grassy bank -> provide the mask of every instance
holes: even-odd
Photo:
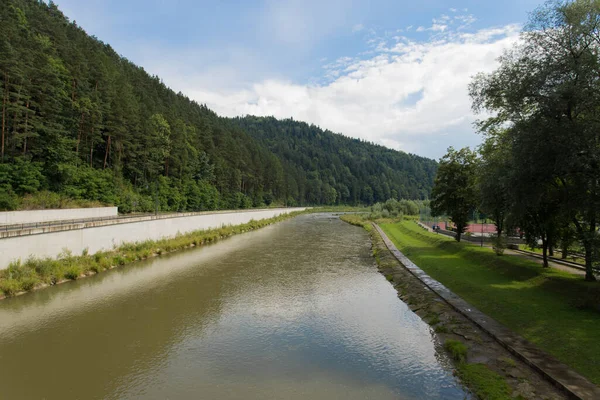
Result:
[[[208,244],[233,235],[250,231],[303,214],[304,210],[267,219],[249,222],[245,224],[210,230],[201,230],[162,240],[127,243],[111,251],[97,253],[93,255],[86,254],[74,255],[68,252],[64,252],[56,259],[31,257],[24,262],[14,262],[6,269],[0,271],[0,297],[9,297],[21,293],[71,280],[137,261],[186,248]]]
[[[600,282],[585,282],[578,276],[552,269],[544,269],[535,262],[517,257],[498,257],[489,248],[482,248],[466,243],[457,243],[452,238],[427,232],[410,220],[397,223],[380,225],[399,250],[427,273],[486,314],[497,320],[584,375],[596,384],[600,384],[600,342],[597,337],[600,330]]]

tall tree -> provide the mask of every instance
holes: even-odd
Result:
[[[468,225],[469,218],[477,203],[477,196],[475,174],[477,159],[477,154],[468,148],[464,148],[457,151],[450,146],[447,153],[440,161],[432,192],[431,208],[434,215],[440,215],[445,214],[449,215],[456,228],[456,240],[460,242],[462,234],[464,233]]]

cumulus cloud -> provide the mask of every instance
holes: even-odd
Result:
[[[226,94],[189,87],[185,92],[193,98],[206,104],[217,112],[228,116],[245,115],[260,115],[301,120],[338,132],[376,142],[392,148],[439,158],[448,146],[474,145],[478,140],[471,126],[474,120],[467,92],[467,88],[472,76],[481,71],[491,71],[496,65],[498,56],[518,39],[518,26],[511,25],[467,33],[455,31],[446,32],[443,37],[435,36],[435,40],[418,41],[402,37],[365,59],[345,57],[327,65],[327,73],[334,79],[323,85],[305,85],[283,80],[269,79],[253,84],[249,88]]]
[[[188,69],[173,69],[173,63],[161,64],[151,62],[153,55],[143,64],[149,66],[151,71],[164,78],[166,83],[224,116],[262,115],[306,121],[335,132],[375,142],[392,148],[435,158],[441,157],[450,145],[457,147],[478,145],[480,139],[471,126],[475,118],[471,110],[467,86],[477,72],[489,72],[497,66],[497,58],[518,39],[519,26],[512,25],[476,30],[469,27],[475,17],[453,13],[449,16],[444,15],[434,20],[429,28],[421,28],[427,33],[409,33],[409,28],[379,34],[367,26],[362,29],[367,50],[357,54],[349,54],[334,60],[322,60],[323,69],[311,83],[288,80],[280,71],[276,74],[249,55],[237,57],[232,54],[231,59],[244,67],[241,71],[228,64],[230,69],[194,67],[200,64],[196,57],[205,59],[206,55],[189,55]],[[164,58],[169,60],[181,58],[174,55]]]

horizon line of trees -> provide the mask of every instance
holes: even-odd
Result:
[[[598,229],[600,200],[600,2],[591,0],[551,1],[535,10],[521,35],[521,40],[499,58],[499,67],[491,73],[477,75],[469,86],[475,112],[487,112],[493,116],[477,122],[478,129],[484,136],[484,142],[477,151],[466,148],[458,150],[451,148],[441,160],[432,193],[432,210],[437,214],[448,213],[458,229],[457,241],[464,231],[471,211],[476,208],[487,214],[496,223],[499,238],[509,229],[519,226],[532,246],[541,241],[544,258],[544,267],[548,266],[547,252],[559,246],[565,251],[575,243],[581,244],[585,258],[586,280],[594,281],[593,267],[599,256],[600,240]]]

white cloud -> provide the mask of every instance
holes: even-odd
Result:
[[[224,88],[206,84],[207,74],[181,74],[173,70],[158,68],[153,69],[171,86],[224,116],[260,115],[294,119],[316,124],[322,128],[382,144],[388,147],[437,158],[444,154],[447,147],[451,145],[458,147],[477,144],[481,139],[473,132],[472,123],[475,118],[471,111],[468,86],[472,76],[481,71],[490,71],[498,65],[496,60],[504,50],[518,40],[519,26],[512,25],[469,32],[462,31],[462,19],[453,25],[454,17],[445,28],[426,28],[432,33],[429,39],[419,41],[402,36],[394,36],[385,41],[380,37],[371,38],[373,50],[358,57],[342,57],[324,66],[325,84],[303,84],[271,76],[247,85]]]
[[[364,29],[364,25],[362,24],[357,24],[353,26],[352,31],[353,32],[358,32],[363,30]]]
[[[518,26],[507,26],[500,28],[483,30],[470,34],[452,34],[449,38],[428,42],[415,42],[407,39],[366,60],[344,58],[337,61],[338,75],[332,82],[324,85],[302,85],[282,80],[267,80],[255,84],[250,88],[225,95],[214,92],[187,88],[186,93],[201,102],[206,103],[218,113],[230,116],[243,115],[270,115],[280,118],[293,117],[334,131],[380,143],[389,147],[431,156],[439,157],[449,145],[461,146],[456,141],[474,142],[471,124],[475,120],[470,108],[467,88],[472,76],[481,71],[491,71],[496,65],[497,57],[518,38]],[[406,99],[418,92],[422,92],[415,104],[407,104]]]

